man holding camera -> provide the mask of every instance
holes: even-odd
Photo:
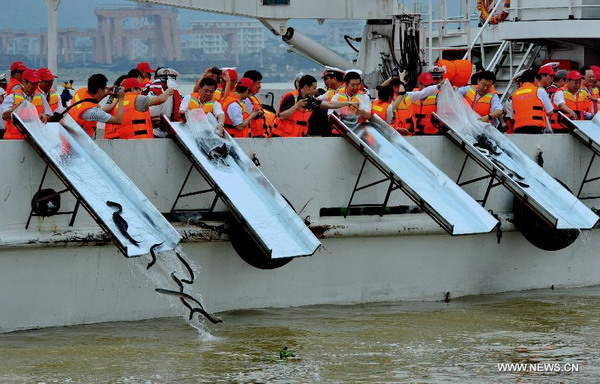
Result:
[[[312,76],[306,75],[299,79],[299,91],[298,95],[290,94],[285,97],[282,101],[278,115],[279,121],[275,126],[273,132],[273,136],[278,137],[300,137],[307,136],[308,130],[308,121],[313,111],[318,108],[335,109],[343,107],[358,106],[358,103],[349,100],[336,102],[334,101],[329,102],[316,99],[314,96],[317,92],[317,80]]]

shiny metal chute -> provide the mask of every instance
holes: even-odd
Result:
[[[451,235],[459,235],[483,233],[489,233],[499,224],[497,220],[416,149],[403,137],[376,115],[371,122],[364,124],[351,124],[342,120],[335,114],[330,117],[332,121],[346,139],[386,175],[392,175],[393,181],[402,190]]]
[[[174,249],[181,239],[180,235],[105,152],[100,149],[96,144],[68,114],[58,123],[42,123],[38,117],[35,107],[28,102],[24,102],[13,112],[13,120],[20,128],[27,140],[102,228],[110,234],[123,254],[128,257],[142,256],[148,253],[155,244],[154,251],[160,252]]]
[[[438,96],[438,107],[434,117],[439,119],[447,136],[489,173],[494,175],[504,186],[548,223],[557,229],[591,229],[597,224],[599,217],[573,195],[562,185],[525,154],[503,134],[490,124],[479,122],[479,117],[464,101],[463,97],[448,84],[444,84]]]
[[[600,113],[597,113],[592,120],[572,120],[562,112],[559,112],[560,118],[562,118],[566,126],[570,128],[570,132],[579,140],[598,155],[600,155]]]
[[[187,123],[172,122],[163,116],[171,131],[175,140],[195,167],[219,196],[237,220],[271,259],[277,259],[313,255],[320,245],[318,240],[287,202],[234,140],[226,132],[224,139],[214,133],[217,122],[212,114],[205,115],[200,109],[188,112]]]

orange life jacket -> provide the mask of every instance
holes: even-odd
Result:
[[[381,117],[384,121],[387,121],[387,112],[388,108],[391,103],[389,102],[385,102],[379,99],[376,99],[372,104],[371,111],[371,115],[377,115]]]
[[[490,92],[485,95],[480,97],[476,103],[477,94],[477,90],[471,85],[464,97],[467,101],[473,110],[481,116],[484,116],[491,113],[491,103],[494,93]]]
[[[585,104],[585,100],[589,98],[586,91],[580,89],[576,94],[571,93],[565,85],[562,89],[564,97],[565,103],[569,108],[575,112],[578,117],[577,120],[584,120]],[[551,125],[553,130],[562,130],[567,129],[562,124],[558,122],[558,116],[554,117],[553,115],[552,123]],[[555,113],[559,112],[558,111],[558,107],[555,103],[553,97],[553,104],[555,109]]]
[[[138,95],[132,92],[126,92],[123,102],[123,117],[121,125],[117,125],[118,139],[145,139],[154,137],[150,111],[148,110],[141,112],[135,109],[135,102]],[[117,105],[113,110],[115,116],[118,111],[119,106]]]
[[[347,88],[343,87],[338,90],[337,96],[338,95],[337,101],[340,102],[346,102],[348,101],[360,103],[360,99],[357,97],[358,93],[350,98],[349,97],[346,92],[346,89]],[[350,107],[343,107],[338,109],[340,115],[343,115],[350,110]],[[358,120],[359,125],[360,124],[365,122],[365,120],[361,115]],[[335,129],[331,132],[335,135],[339,135],[340,133]],[[346,113],[349,114],[351,113]]]
[[[245,138],[249,137],[249,130],[247,126],[241,130],[236,130],[234,125],[228,114],[228,109],[231,104],[236,103],[241,106],[242,112],[242,119],[245,120],[248,118],[249,114],[247,110],[244,101],[243,103],[237,93],[232,92],[225,98],[222,104],[223,109],[225,114],[225,121],[224,126],[226,130],[232,137],[237,138]]]
[[[224,89],[221,89],[220,87],[216,89],[213,95],[213,100],[215,101],[219,101],[223,99],[223,95]]]
[[[515,119],[514,129],[529,126],[536,127],[540,127],[540,131],[546,128],[546,122],[547,116],[545,112],[543,104],[537,94],[539,88],[532,83],[526,82],[512,94],[512,100],[514,112],[514,121]]]
[[[96,108],[98,105],[98,103],[94,103],[90,101],[88,102],[83,102],[70,109],[67,113],[73,117],[73,118],[84,130],[90,137],[94,137],[95,132],[96,130],[97,122],[93,121],[87,121],[81,118],[81,115],[86,111],[92,108]],[[92,99],[93,97],[90,93],[89,95],[87,88],[82,88],[77,90],[72,99],[70,105],[74,104],[82,100],[87,99]]]
[[[405,129],[414,134],[414,121],[413,104],[412,100],[408,94],[407,94],[394,112],[393,127],[397,130],[401,129]]]
[[[432,114],[437,111],[437,92],[433,95],[429,96],[423,100],[418,100],[413,102],[413,108],[415,128],[414,128],[416,134],[436,135],[440,131],[433,124],[431,120]]]
[[[278,110],[279,112],[281,108],[281,105],[284,99],[290,95],[294,97],[295,97],[299,96],[299,92],[296,88],[296,90],[290,91],[286,93],[281,97]]]
[[[24,137],[19,130],[13,123],[11,116],[6,122],[6,130],[4,135],[4,139],[24,139]],[[31,99],[31,104],[35,105],[38,115],[45,113],[44,112],[43,95],[40,91],[36,89]],[[17,107],[20,104],[26,99],[25,95],[21,87],[13,90],[14,98],[13,108]]]
[[[11,77],[7,85],[6,92],[6,96],[10,95],[12,93],[17,89],[22,89],[22,84],[16,79],[12,77]]]
[[[270,111],[266,111],[262,109],[262,104],[256,95],[250,95],[249,98],[253,105],[253,110],[263,110],[263,117],[251,120],[250,124],[249,124],[251,132],[251,137],[270,137],[273,129],[273,121],[275,117]],[[267,117],[267,113],[273,115],[271,119],[271,125],[268,125],[266,115]]]
[[[47,95],[47,101],[49,105],[52,112],[56,111],[59,105],[60,100],[59,96],[55,90],[51,89]]]
[[[286,119],[277,119],[278,122],[273,130],[273,134],[282,137],[303,137],[308,135],[308,120],[312,114],[312,110],[302,108],[298,108]],[[294,95],[294,104],[298,102],[299,95]]]
[[[190,96],[190,100],[188,105],[188,109],[191,110],[202,108],[205,113],[207,114],[212,112],[216,101],[214,99],[210,100],[203,104],[201,103],[200,98],[200,94],[198,93],[192,93]]]

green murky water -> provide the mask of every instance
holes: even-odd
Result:
[[[600,379],[600,287],[565,290],[548,290],[458,299],[448,303],[394,303],[348,306],[316,306],[288,309],[241,311],[222,314],[226,323],[210,327],[210,335],[202,335],[179,319],[163,319],[139,322],[125,322],[49,329],[0,335],[0,383],[316,383],[344,383],[353,382],[376,383],[597,383]],[[499,372],[498,363],[555,364],[544,372],[536,372],[530,368],[525,372]],[[294,351],[298,359],[279,361],[279,351],[283,345]]]

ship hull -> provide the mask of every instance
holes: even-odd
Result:
[[[320,217],[321,208],[346,206],[362,162],[362,156],[340,138],[241,140],[242,148],[259,159],[264,173],[310,225],[323,244],[314,256],[299,258],[276,270],[259,270],[245,263],[234,251],[225,234],[189,225],[175,225],[184,238],[182,249],[199,269],[195,292],[201,295],[208,310],[214,312],[252,308],[297,306],[317,304],[346,304],[406,300],[443,300],[449,292],[449,297],[555,287],[570,287],[600,284],[600,259],[596,250],[600,243],[597,230],[582,232],[574,244],[560,251],[550,252],[540,250],[528,243],[509,223],[513,197],[500,187],[493,190],[486,206],[501,215],[503,233],[499,244],[496,233],[450,237],[429,217],[421,213],[378,216]],[[33,218],[30,229],[24,230],[32,197],[38,187],[44,167],[38,155],[23,142],[0,142],[0,153],[5,165],[0,172],[0,303],[0,332],[43,327],[174,316],[170,300],[154,291],[154,287],[142,272],[149,258],[126,259],[84,212],[79,215],[73,228],[68,227],[67,217]],[[142,141],[100,141],[99,145],[106,151],[161,212],[169,211],[189,167],[187,160],[170,140],[146,140]],[[544,150],[545,169],[576,191],[592,153],[569,135],[540,136],[513,136],[515,143],[532,157],[540,147]],[[463,153],[443,137],[417,137],[409,140],[453,179],[457,177],[464,159]],[[378,203],[383,201],[388,186],[381,185],[357,195],[355,203]],[[210,204],[210,196],[181,202],[181,208],[202,208]],[[408,205],[413,204],[396,191],[389,205]],[[466,191],[481,199],[485,185],[472,185]],[[474,164],[468,164],[463,177],[482,175]],[[365,184],[380,177],[375,169],[367,168]],[[60,183],[52,176],[45,186],[60,189]],[[63,205],[66,209],[75,201],[64,195]],[[197,188],[204,186],[199,175],[195,175]],[[587,194],[594,194],[594,186],[590,186]]]

